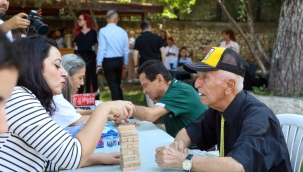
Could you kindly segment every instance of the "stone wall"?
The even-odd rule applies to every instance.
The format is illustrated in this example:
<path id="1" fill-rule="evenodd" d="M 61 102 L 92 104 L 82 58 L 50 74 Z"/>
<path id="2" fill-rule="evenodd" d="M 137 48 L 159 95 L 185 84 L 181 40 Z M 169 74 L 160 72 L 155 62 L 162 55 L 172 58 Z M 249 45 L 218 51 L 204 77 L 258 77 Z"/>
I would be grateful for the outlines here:
<path id="1" fill-rule="evenodd" d="M 203 51 L 206 46 L 210 44 L 215 46 L 219 46 L 222 40 L 221 31 L 227 28 L 232 28 L 236 33 L 236 37 L 237 41 L 240 46 L 240 54 L 250 63 L 257 63 L 252 58 L 248 47 L 241 36 L 236 30 L 231 23 L 225 22 L 215 22 L 193 21 L 153 21 L 151 23 L 154 33 L 159 34 L 160 32 L 160 28 L 168 31 L 170 35 L 174 38 L 176 46 L 180 48 L 180 47 L 184 46 L 188 47 L 189 54 L 194 61 L 200 61 L 204 56 Z M 277 25 L 277 23 L 255 23 L 255 30 L 259 35 L 261 42 L 264 46 L 266 53 L 271 57 L 273 45 L 274 43 Z M 126 21 L 122 21 L 117 24 L 123 27 L 127 31 L 134 30 L 137 36 L 139 36 L 141 32 L 140 27 L 140 22 Z M 73 22 L 71 21 L 44 21 L 51 26 L 51 30 L 55 28 L 64 26 L 72 30 Z M 249 30 L 247 24 L 240 23 L 241 27 L 246 34 L 246 35 L 250 36 Z M 104 27 L 106 24 L 105 20 L 98 22 L 99 27 Z"/>
<path id="2" fill-rule="evenodd" d="M 283 114 L 287 113 L 298 114 L 303 115 L 303 99 L 299 98 L 290 98 L 284 97 L 268 96 L 264 96 L 252 94 L 254 96 L 259 100 L 265 104 L 270 108 L 272 109 L 275 114 Z"/>
<path id="3" fill-rule="evenodd" d="M 244 40 L 241 36 L 236 30 L 230 23 L 206 22 L 192 22 L 170 21 L 164 22 L 151 22 L 153 29 L 153 33 L 160 33 L 159 26 L 168 31 L 169 34 L 174 38 L 176 46 L 180 48 L 180 47 L 184 46 L 188 47 L 190 55 L 194 61 L 200 61 L 204 56 L 203 51 L 206 46 L 210 44 L 218 47 L 223 40 L 221 34 L 222 30 L 228 28 L 232 28 L 236 33 L 236 37 L 237 41 L 240 46 L 240 53 L 243 57 L 246 60 L 250 63 L 256 63 L 252 57 L 249 49 Z M 255 29 L 259 36 L 261 42 L 264 46 L 266 53 L 271 57 L 273 45 L 274 43 L 277 25 L 276 23 L 262 23 L 258 24 L 255 24 Z M 128 22 L 126 23 L 121 23 L 121 26 L 128 30 L 134 30 L 138 36 L 141 32 L 139 28 L 139 23 L 133 22 Z M 251 34 L 249 32 L 247 24 L 240 24 L 241 28 L 243 29 L 245 34 L 251 38 Z"/>

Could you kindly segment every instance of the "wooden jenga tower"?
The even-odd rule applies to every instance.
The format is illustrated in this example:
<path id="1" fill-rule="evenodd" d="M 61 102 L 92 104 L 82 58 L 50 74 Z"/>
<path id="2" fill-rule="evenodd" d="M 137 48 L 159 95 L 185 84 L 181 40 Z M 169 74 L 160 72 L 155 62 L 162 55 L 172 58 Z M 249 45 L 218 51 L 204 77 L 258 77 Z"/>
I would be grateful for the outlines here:
<path id="1" fill-rule="evenodd" d="M 140 156 L 139 151 L 138 136 L 138 132 L 135 127 L 135 125 L 129 124 L 123 124 L 118 127 L 120 142 L 120 149 L 121 153 L 120 160 L 120 166 L 123 171 L 126 171 L 140 169 Z"/>

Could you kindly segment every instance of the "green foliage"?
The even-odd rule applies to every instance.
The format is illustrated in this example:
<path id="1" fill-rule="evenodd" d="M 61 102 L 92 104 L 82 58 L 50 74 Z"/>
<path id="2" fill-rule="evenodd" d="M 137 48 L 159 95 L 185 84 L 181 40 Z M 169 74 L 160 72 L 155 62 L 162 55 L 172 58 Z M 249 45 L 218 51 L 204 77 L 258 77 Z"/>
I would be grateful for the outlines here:
<path id="1" fill-rule="evenodd" d="M 263 95 L 267 95 L 271 94 L 271 96 L 273 96 L 273 92 L 269 93 L 268 90 L 267 90 L 265 85 L 258 87 L 251 87 L 254 89 L 252 90 L 254 94 Z"/>
<path id="2" fill-rule="evenodd" d="M 124 100 L 132 101 L 131 102 L 136 105 L 146 106 L 144 99 L 144 95 L 142 89 L 140 85 L 139 85 L 135 87 L 125 86 L 122 87 L 123 91 L 123 94 Z M 111 101 L 111 94 L 108 86 L 106 86 L 105 89 L 100 92 L 100 100 L 103 101 Z"/>
<path id="3" fill-rule="evenodd" d="M 246 0 L 240 0 L 241 4 L 240 4 L 238 13 L 239 15 L 237 19 L 240 21 L 245 22 L 246 18 Z"/>
<path id="4" fill-rule="evenodd" d="M 164 5 L 164 9 L 162 15 L 164 17 L 172 18 L 176 18 L 178 17 L 177 14 L 174 13 L 174 10 L 176 10 L 182 13 L 189 13 L 191 12 L 191 8 L 196 2 L 196 0 L 158 0 L 157 3 Z M 125 3 L 129 3 L 133 1 L 131 0 L 117 0 L 120 2 Z M 146 0 L 139 0 L 142 2 L 149 2 Z"/>

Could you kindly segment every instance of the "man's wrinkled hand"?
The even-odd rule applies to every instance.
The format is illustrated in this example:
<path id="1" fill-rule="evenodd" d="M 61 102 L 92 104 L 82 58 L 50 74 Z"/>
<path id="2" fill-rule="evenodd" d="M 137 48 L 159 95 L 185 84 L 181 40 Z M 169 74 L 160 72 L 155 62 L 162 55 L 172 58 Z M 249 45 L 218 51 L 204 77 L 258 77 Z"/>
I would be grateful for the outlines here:
<path id="1" fill-rule="evenodd" d="M 159 167 L 166 168 L 182 168 L 182 163 L 184 159 L 185 159 L 187 155 L 172 148 L 168 146 L 162 146 L 157 148 L 156 149 L 156 154 L 155 156 L 156 160 L 155 160 Z"/>
<path id="2" fill-rule="evenodd" d="M 176 150 L 185 154 L 188 154 L 188 150 L 184 142 L 182 141 L 175 141 L 169 146 L 172 148 Z"/>

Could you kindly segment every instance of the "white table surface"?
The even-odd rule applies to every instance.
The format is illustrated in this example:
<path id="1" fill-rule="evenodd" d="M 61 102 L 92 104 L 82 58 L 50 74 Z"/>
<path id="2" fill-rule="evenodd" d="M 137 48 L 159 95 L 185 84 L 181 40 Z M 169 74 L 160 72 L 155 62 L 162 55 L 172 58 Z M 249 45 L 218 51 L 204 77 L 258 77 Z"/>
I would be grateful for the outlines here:
<path id="1" fill-rule="evenodd" d="M 140 126 L 135 127 L 137 128 L 139 135 L 139 150 L 140 154 L 141 166 L 139 170 L 131 170 L 140 172 L 153 172 L 155 171 L 160 172 L 164 171 L 169 172 L 184 171 L 181 169 L 174 169 L 160 168 L 155 161 L 155 153 L 156 155 L 155 149 L 160 146 L 170 145 L 175 139 L 164 131 L 158 128 L 157 126 L 150 122 L 142 121 L 138 121 L 134 119 L 131 119 L 131 122 L 136 121 L 140 123 Z M 120 165 L 100 165 L 94 166 L 86 167 L 74 170 L 65 170 L 65 172 L 71 171 L 80 172 L 98 172 L 102 171 L 115 172 L 122 172 Z M 217 152 L 210 154 L 204 151 L 194 150 L 196 151 L 189 150 L 189 153 L 202 156 L 211 157 L 216 156 Z M 114 126 L 116 125 L 113 122 L 108 123 Z M 99 152 L 97 148 L 95 152 Z"/>
<path id="2" fill-rule="evenodd" d="M 144 172 L 155 171 L 184 171 L 180 169 L 166 169 L 158 167 L 157 163 L 155 161 L 155 150 L 157 147 L 171 144 L 174 140 L 175 139 L 162 130 L 157 127 L 157 126 L 150 122 L 143 121 L 139 121 L 140 125 L 136 127 L 139 133 L 139 150 L 140 154 L 141 166 L 139 170 L 132 170 L 135 171 L 140 171 Z M 120 167 L 120 165 L 97 165 L 99 166 L 94 166 L 86 167 L 74 170 L 65 170 L 65 172 L 71 171 L 80 172 L 98 172 L 103 171 L 116 172 L 120 172 L 122 171 Z M 113 122 L 108 123 L 114 126 Z M 98 148 L 97 150 L 94 152 L 98 152 Z M 133 121 L 135 120 L 130 120 Z"/>

